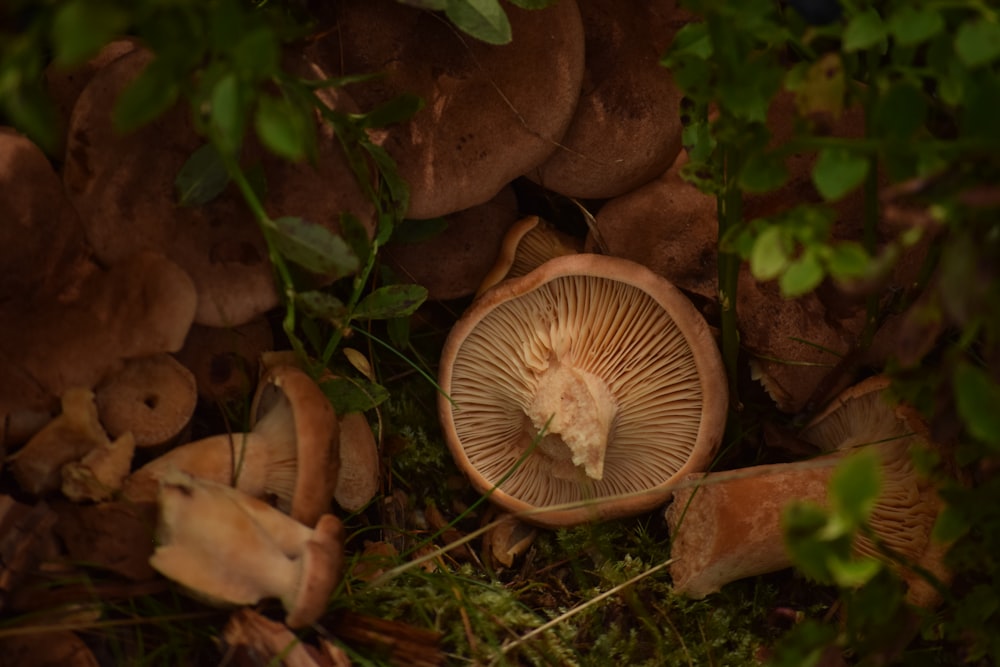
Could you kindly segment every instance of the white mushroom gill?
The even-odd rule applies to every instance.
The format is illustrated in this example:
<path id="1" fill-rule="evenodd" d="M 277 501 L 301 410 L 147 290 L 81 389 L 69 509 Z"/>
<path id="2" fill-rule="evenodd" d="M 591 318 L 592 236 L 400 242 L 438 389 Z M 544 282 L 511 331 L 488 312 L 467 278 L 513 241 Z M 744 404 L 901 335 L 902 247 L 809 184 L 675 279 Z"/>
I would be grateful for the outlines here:
<path id="1" fill-rule="evenodd" d="M 555 278 L 487 312 L 469 332 L 455 358 L 450 391 L 458 407 L 452 411 L 457 436 L 469 461 L 489 483 L 500 483 L 505 492 L 530 504 L 547 505 L 632 492 L 661 485 L 684 466 L 699 435 L 703 406 L 702 387 L 692 350 L 674 320 L 656 299 L 639 288 L 623 282 L 594 276 L 572 275 Z M 545 426 L 550 438 L 536 443 L 538 431 Z M 534 443 L 538 448 L 519 465 L 518 461 Z"/>

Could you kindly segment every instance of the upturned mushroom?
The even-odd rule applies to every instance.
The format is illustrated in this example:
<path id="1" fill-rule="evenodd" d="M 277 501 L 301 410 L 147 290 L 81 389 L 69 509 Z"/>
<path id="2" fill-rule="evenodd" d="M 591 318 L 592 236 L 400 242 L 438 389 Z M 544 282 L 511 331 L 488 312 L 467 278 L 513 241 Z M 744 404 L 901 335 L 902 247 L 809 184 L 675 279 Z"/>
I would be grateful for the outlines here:
<path id="1" fill-rule="evenodd" d="M 728 404 L 725 377 L 716 343 L 700 314 L 676 288 L 640 265 L 618 258 L 581 254 L 552 259 L 527 275 L 501 283 L 478 298 L 452 329 L 443 349 L 440 364 L 439 415 L 450 451 L 475 488 L 500 506 L 540 525 L 555 526 L 640 513 L 667 501 L 674 478 L 706 468 L 721 439 Z M 577 507 L 544 508 L 577 502 Z"/>
<path id="2" fill-rule="evenodd" d="M 344 531 L 341 522 L 332 514 L 323 514 L 317 519 L 315 528 L 309 528 L 264 502 L 229 486 L 200 479 L 175 471 L 162 478 L 158 499 L 159 513 L 156 536 L 158 545 L 149 562 L 158 571 L 207 601 L 225 605 L 249 605 L 266 598 L 279 598 L 287 613 L 284 623 L 293 629 L 307 626 L 319 618 L 340 578 L 343 566 Z"/>
<path id="3" fill-rule="evenodd" d="M 827 505 L 828 485 L 837 462 L 863 446 L 877 453 L 881 462 L 883 485 L 869 523 L 882 543 L 898 555 L 944 581 L 949 578 L 942 560 L 944 547 L 931 539 L 931 529 L 942 505 L 931 482 L 917 473 L 912 460 L 913 449 L 929 445 L 927 428 L 912 407 L 891 404 L 886 398 L 887 377 L 875 376 L 847 390 L 800 432 L 800 437 L 828 454 L 809 461 L 777 464 L 688 476 L 689 487 L 677 491 L 665 515 L 672 535 L 671 556 L 676 560 L 670 567 L 675 591 L 698 599 L 714 592 L 729 582 L 790 567 L 793 563 L 783 543 L 781 520 L 785 508 L 792 502 L 807 501 Z M 914 605 L 933 606 L 939 597 L 935 588 L 914 569 L 896 568 L 908 585 L 907 600 Z M 869 539 L 859 535 L 854 547 L 858 553 L 885 558 Z"/>
<path id="4" fill-rule="evenodd" d="M 584 249 L 581 241 L 556 229 L 538 216 L 527 216 L 516 223 L 507 231 L 493 265 L 480 283 L 476 297 L 503 280 L 525 275 L 550 259 L 557 257 L 579 253 Z"/>
<path id="5" fill-rule="evenodd" d="M 156 497 L 160 480 L 171 471 L 180 470 L 198 478 L 231 485 L 254 497 L 275 498 L 277 507 L 303 523 L 312 525 L 331 504 L 339 459 L 337 451 L 339 432 L 338 420 L 328 400 L 319 387 L 303 370 L 290 366 L 277 366 L 270 369 L 258 387 L 251 410 L 253 422 L 249 433 L 220 434 L 177 447 L 134 472 L 124 483 L 123 496 L 135 502 L 152 502 Z"/>

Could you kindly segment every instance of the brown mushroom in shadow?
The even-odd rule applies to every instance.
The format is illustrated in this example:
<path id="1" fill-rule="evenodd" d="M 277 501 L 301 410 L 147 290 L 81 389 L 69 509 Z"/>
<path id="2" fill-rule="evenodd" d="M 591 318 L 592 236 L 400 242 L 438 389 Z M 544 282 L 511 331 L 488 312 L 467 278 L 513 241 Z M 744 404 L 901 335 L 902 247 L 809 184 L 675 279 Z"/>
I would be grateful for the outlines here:
<path id="1" fill-rule="evenodd" d="M 536 510 L 522 517 L 539 525 L 557 526 L 640 513 L 666 501 L 676 477 L 707 467 L 721 439 L 728 402 L 725 377 L 716 343 L 700 314 L 676 288 L 640 265 L 618 258 L 582 254 L 552 259 L 528 275 L 501 283 L 478 298 L 452 329 L 441 353 L 439 415 L 450 451 L 475 488 L 508 511 Z"/>
<path id="2" fill-rule="evenodd" d="M 169 354 L 162 354 L 128 360 L 119 370 L 102 381 L 95 390 L 96 401 L 101 422 L 112 437 L 117 437 L 131 432 L 137 447 L 157 446 L 169 442 L 181 433 L 192 417 L 197 401 L 197 391 L 193 374 Z"/>
<path id="3" fill-rule="evenodd" d="M 274 349 L 274 337 L 270 322 L 261 316 L 237 327 L 209 327 L 196 324 L 192 326 L 182 348 L 173 356 L 193 374 L 199 398 L 212 403 L 226 404 L 232 402 L 249 401 L 257 382 L 259 360 L 262 354 Z"/>
<path id="4" fill-rule="evenodd" d="M 319 65 L 337 74 L 380 73 L 384 75 L 346 88 L 362 110 L 368 110 L 408 92 L 422 98 L 426 105 L 409 120 L 374 130 L 370 136 L 396 160 L 400 175 L 410 186 L 409 218 L 425 219 L 449 214 L 486 202 L 511 181 L 544 161 L 554 150 L 569 125 L 577 102 L 584 70 L 584 35 L 576 0 L 561 0 L 542 10 L 525 10 L 510 4 L 503 5 L 513 31 L 513 42 L 502 46 L 490 45 L 460 33 L 443 15 L 388 0 L 353 0 L 336 4 L 311 56 Z"/>
<path id="5" fill-rule="evenodd" d="M 504 236 L 517 219 L 517 199 L 512 187 L 505 187 L 486 203 L 444 216 L 445 229 L 432 237 L 414 242 L 394 241 L 386 245 L 382 251 L 381 258 L 403 280 L 421 285 L 428 290 L 428 299 L 440 301 L 461 298 L 474 293 L 500 249 Z M 405 233 L 407 225 L 412 223 L 404 221 L 398 231 Z"/>
<path id="6" fill-rule="evenodd" d="M 910 563 L 930 572 L 941 581 L 949 580 L 942 558 L 945 546 L 932 541 L 931 530 L 942 505 L 931 482 L 917 473 L 911 456 L 916 448 L 928 446 L 926 426 L 911 407 L 891 404 L 886 397 L 887 379 L 878 375 L 847 390 L 799 433 L 801 438 L 829 454 L 804 462 L 781 463 L 736 470 L 688 476 L 689 486 L 676 492 L 666 515 L 672 537 L 671 556 L 677 560 L 670 566 L 675 591 L 698 599 L 715 592 L 730 581 L 788 568 L 793 564 L 783 542 L 781 518 L 786 506 L 800 500 L 825 505 L 831 475 L 840 460 L 862 447 L 878 453 L 884 483 L 869 522 L 882 544 Z M 939 592 L 917 570 L 896 567 L 909 586 L 906 599 L 912 604 L 929 607 L 937 603 Z M 886 556 L 861 534 L 855 544 L 856 552 L 882 559 Z"/>
<path id="7" fill-rule="evenodd" d="M 162 478 L 158 497 L 159 515 L 156 532 L 157 546 L 149 562 L 157 571 L 180 584 L 203 600 L 221 605 L 250 605 L 266 598 L 279 598 L 287 613 L 285 623 L 291 628 L 300 628 L 315 622 L 324 611 L 328 601 L 342 574 L 344 533 L 342 523 L 330 513 L 319 516 L 314 529 L 310 528 L 262 501 L 234 488 L 174 471 Z"/>
<path id="8" fill-rule="evenodd" d="M 674 160 L 681 148 L 681 91 L 674 83 L 670 71 L 661 66 L 645 3 L 632 3 L 615 0 L 578 0 L 585 36 L 585 68 L 580 97 L 571 124 L 559 142 L 559 148 L 541 165 L 526 175 L 549 190 L 568 196 L 593 199 L 620 196 L 661 175 Z"/>
<path id="9" fill-rule="evenodd" d="M 179 349 L 191 322 L 197 302 L 193 284 L 185 272 L 160 254 L 145 251 L 103 268 L 91 260 L 81 225 L 45 155 L 27 139 L 11 130 L 0 129 L 0 210 L 4 210 L 7 222 L 0 227 L 0 373 L 6 380 L 0 387 L 0 415 L 55 408 L 59 396 L 72 387 L 94 387 L 106 374 L 116 369 L 123 359 Z"/>
<path id="10" fill-rule="evenodd" d="M 334 498 L 340 507 L 350 512 L 355 512 L 364 508 L 378 493 L 381 476 L 381 459 L 373 431 L 364 414 L 360 412 L 353 412 L 339 416 L 339 463 L 334 494 Z"/>
<path id="11" fill-rule="evenodd" d="M 232 434 L 224 433 L 179 446 L 145 465 L 130 475 L 123 488 L 124 497 L 134 502 L 151 502 L 155 499 L 160 480 L 172 471 L 179 470 L 198 478 L 232 485 L 251 496 L 262 498 L 274 498 L 278 508 L 310 526 L 330 507 L 338 466 L 338 421 L 329 402 L 317 384 L 302 370 L 289 366 L 277 366 L 270 369 L 259 385 L 251 410 L 253 421 L 250 432 Z"/>

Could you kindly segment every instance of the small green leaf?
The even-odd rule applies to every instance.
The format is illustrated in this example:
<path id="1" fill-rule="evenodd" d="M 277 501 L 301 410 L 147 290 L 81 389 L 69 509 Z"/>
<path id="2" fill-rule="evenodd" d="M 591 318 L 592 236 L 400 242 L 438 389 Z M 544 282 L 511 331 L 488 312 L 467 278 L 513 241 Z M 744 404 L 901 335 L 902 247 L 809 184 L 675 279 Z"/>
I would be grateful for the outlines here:
<path id="1" fill-rule="evenodd" d="M 398 284 L 380 287 L 367 295 L 358 305 L 353 314 L 353 319 L 389 319 L 411 315 L 427 299 L 427 290 L 423 286 Z"/>
<path id="2" fill-rule="evenodd" d="M 834 512 L 842 518 L 852 530 L 866 522 L 872 511 L 881 490 L 882 479 L 879 456 L 869 449 L 862 449 L 846 457 L 838 464 L 831 479 L 829 492 L 831 506 Z"/>
<path id="3" fill-rule="evenodd" d="M 309 145 L 314 131 L 312 118 L 306 110 L 295 105 L 286 99 L 267 95 L 260 96 L 255 116 L 255 128 L 259 139 L 275 154 L 290 160 L 302 160 L 307 154 Z"/>
<path id="4" fill-rule="evenodd" d="M 448 228 L 448 221 L 443 217 L 418 220 L 410 219 L 405 220 L 396 227 L 391 238 L 392 242 L 404 244 L 413 244 L 422 242 L 440 235 Z"/>
<path id="5" fill-rule="evenodd" d="M 404 93 L 361 116 L 361 122 L 364 127 L 383 127 L 407 120 L 424 107 L 424 100 L 415 94 Z"/>
<path id="6" fill-rule="evenodd" d="M 864 156 L 843 148 L 826 148 L 821 150 L 813 168 L 812 179 L 820 194 L 828 201 L 838 200 L 863 182 L 868 173 L 869 167 L 869 160 Z"/>
<path id="7" fill-rule="evenodd" d="M 862 244 L 851 241 L 842 241 L 826 247 L 829 251 L 825 258 L 827 269 L 832 276 L 839 279 L 856 278 L 865 275 L 868 271 L 871 261 L 870 257 Z"/>
<path id="8" fill-rule="evenodd" d="M 99 49 L 126 29 L 129 17 L 127 13 L 112 5 L 102 2 L 89 2 L 85 0 L 73 0 L 61 6 L 53 18 L 52 31 L 52 41 L 54 49 L 54 62 L 61 66 L 76 66 L 97 53 Z"/>
<path id="9" fill-rule="evenodd" d="M 749 156 L 743 165 L 738 176 L 738 184 L 744 191 L 752 193 L 761 193 L 775 190 L 787 181 L 789 174 L 783 159 L 776 155 L 763 152 L 755 152 Z"/>
<path id="10" fill-rule="evenodd" d="M 876 45 L 887 37 L 886 27 L 877 11 L 873 7 L 853 17 L 844 29 L 842 47 L 845 52 L 857 51 L 869 48 Z"/>
<path id="11" fill-rule="evenodd" d="M 369 230 L 356 216 L 348 212 L 343 212 L 340 217 L 340 231 L 341 235 L 352 251 L 359 258 L 367 258 L 371 250 L 371 244 L 369 238 Z"/>
<path id="12" fill-rule="evenodd" d="M 866 557 L 844 559 L 836 558 L 829 558 L 828 567 L 834 581 L 838 586 L 846 588 L 857 588 L 869 582 L 881 571 L 883 564 L 874 558 Z"/>
<path id="13" fill-rule="evenodd" d="M 274 29 L 269 27 L 258 27 L 248 32 L 232 45 L 231 52 L 234 67 L 241 72 L 256 77 L 263 77 L 275 72 L 279 65 L 280 55 L 280 49 Z"/>
<path id="14" fill-rule="evenodd" d="M 782 228 L 775 224 L 764 229 L 757 237 L 753 244 L 749 259 L 751 272 L 755 278 L 762 281 L 771 280 L 778 276 L 785 270 L 789 263 L 792 248 Z"/>
<path id="15" fill-rule="evenodd" d="M 389 398 L 389 391 L 382 386 L 360 378 L 338 377 L 322 380 L 319 385 L 337 414 L 346 414 L 352 412 L 362 412 L 376 407 Z"/>
<path id="16" fill-rule="evenodd" d="M 512 39 L 512 30 L 508 19 L 498 0 L 449 0 L 446 10 L 446 16 L 460 29 L 473 37 L 490 44 L 500 45 L 509 43 Z"/>
<path id="17" fill-rule="evenodd" d="M 960 26 L 954 40 L 954 48 L 960 59 L 970 68 L 985 65 L 1000 57 L 1000 23 L 980 18 L 967 21 Z"/>
<path id="18" fill-rule="evenodd" d="M 213 200 L 224 190 L 230 180 L 225 164 L 218 150 L 213 144 L 209 143 L 194 151 L 179 171 L 175 181 L 178 204 L 182 206 L 200 206 Z"/>
<path id="19" fill-rule="evenodd" d="M 116 131 L 125 134 L 153 120 L 172 106 L 177 101 L 180 91 L 179 85 L 167 67 L 155 59 L 124 90 L 115 103 L 113 114 L 113 125 Z"/>
<path id="20" fill-rule="evenodd" d="M 708 60 L 713 54 L 712 41 L 705 22 L 691 22 L 686 24 L 676 32 L 667 52 L 662 60 L 662 64 L 668 67 L 674 65 L 679 57 L 690 56 L 702 60 Z"/>
<path id="21" fill-rule="evenodd" d="M 957 540 L 968 532 L 971 527 L 966 517 L 958 510 L 950 505 L 945 505 L 939 513 L 935 522 L 932 533 L 932 539 L 943 544 L 950 544 Z"/>
<path id="22" fill-rule="evenodd" d="M 353 254 L 343 239 L 322 226 L 309 222 L 297 217 L 281 217 L 273 221 L 273 242 L 281 255 L 309 271 L 332 279 L 336 279 L 356 272 L 360 265 L 358 257 Z"/>
<path id="23" fill-rule="evenodd" d="M 534 10 L 547 8 L 553 4 L 556 0 L 508 0 L 513 4 L 524 9 Z"/>
<path id="24" fill-rule="evenodd" d="M 339 325 L 345 320 L 347 313 L 346 305 L 338 298 L 328 293 L 316 290 L 311 290 L 295 294 L 295 303 L 304 313 L 310 317 Z"/>
<path id="25" fill-rule="evenodd" d="M 245 110 L 243 90 L 239 81 L 235 74 L 229 73 L 216 82 L 211 93 L 211 124 L 221 149 L 228 154 L 235 154 L 241 145 L 245 126 Z"/>
<path id="26" fill-rule="evenodd" d="M 816 252 L 811 249 L 806 249 L 801 255 L 789 264 L 779 279 L 779 285 L 783 295 L 790 298 L 805 294 L 816 288 L 824 278 L 824 270 Z"/>
<path id="27" fill-rule="evenodd" d="M 440 11 L 446 9 L 449 0 L 397 0 L 402 4 L 413 6 L 422 9 L 434 11 Z"/>
<path id="28" fill-rule="evenodd" d="M 945 26 L 943 18 L 939 12 L 925 7 L 914 7 L 908 4 L 903 4 L 890 17 L 888 21 L 888 30 L 900 46 L 912 46 L 922 43 L 939 33 Z"/>
<path id="29" fill-rule="evenodd" d="M 899 140 L 908 139 L 923 126 L 926 119 L 928 107 L 924 94 L 915 85 L 901 80 L 890 86 L 878 99 L 873 116 L 874 129 L 878 136 Z"/>
<path id="30" fill-rule="evenodd" d="M 956 366 L 953 377 L 955 394 L 958 411 L 971 435 L 996 449 L 1000 449 L 1000 386 L 983 370 L 966 362 L 962 362 Z"/>

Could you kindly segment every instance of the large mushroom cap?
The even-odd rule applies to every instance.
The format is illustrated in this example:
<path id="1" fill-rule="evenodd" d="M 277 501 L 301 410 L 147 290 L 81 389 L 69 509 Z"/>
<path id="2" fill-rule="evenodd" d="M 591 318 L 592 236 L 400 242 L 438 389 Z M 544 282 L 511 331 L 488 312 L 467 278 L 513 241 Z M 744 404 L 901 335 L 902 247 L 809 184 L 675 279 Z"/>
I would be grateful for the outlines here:
<path id="1" fill-rule="evenodd" d="M 638 264 L 617 258 L 583 254 L 552 259 L 526 276 L 506 281 L 481 296 L 454 327 L 441 354 L 439 410 L 448 446 L 479 492 L 492 492 L 490 498 L 511 512 L 581 501 L 593 501 L 578 508 L 532 514 L 528 519 L 542 525 L 563 525 L 647 511 L 668 499 L 673 477 L 706 468 L 722 436 L 727 402 L 725 377 L 718 351 L 707 326 L 692 304 L 673 286 Z M 635 492 L 647 492 L 625 499 L 600 499 Z"/>

